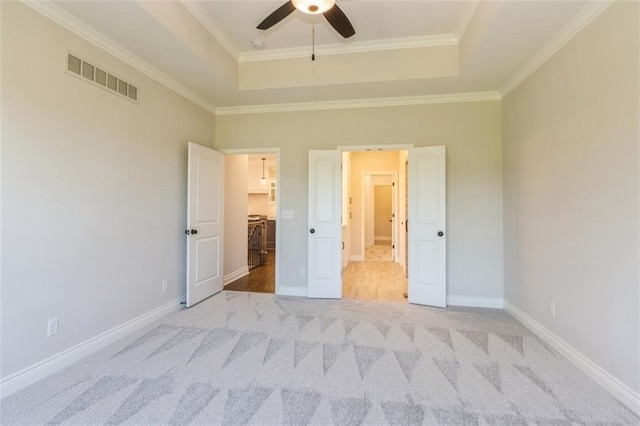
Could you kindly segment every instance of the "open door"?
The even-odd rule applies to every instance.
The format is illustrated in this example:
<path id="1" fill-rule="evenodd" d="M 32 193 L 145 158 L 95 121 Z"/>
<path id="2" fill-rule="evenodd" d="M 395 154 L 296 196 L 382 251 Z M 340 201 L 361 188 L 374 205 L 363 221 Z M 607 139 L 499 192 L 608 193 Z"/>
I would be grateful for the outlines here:
<path id="1" fill-rule="evenodd" d="M 188 179 L 187 210 L 187 269 L 186 306 L 189 307 L 209 297 L 223 289 L 223 265 L 224 195 L 224 154 L 190 142 L 188 146 Z"/>
<path id="2" fill-rule="evenodd" d="M 409 150 L 408 165 L 408 196 L 408 266 L 408 301 L 412 303 L 441 307 L 446 307 L 446 207 L 445 146 L 433 146 L 435 147 L 415 148 Z"/>
<path id="3" fill-rule="evenodd" d="M 308 254 L 308 298 L 342 298 L 342 250 L 341 227 L 341 152 L 332 150 L 309 150 L 309 156 L 308 201 L 309 205 Z"/>

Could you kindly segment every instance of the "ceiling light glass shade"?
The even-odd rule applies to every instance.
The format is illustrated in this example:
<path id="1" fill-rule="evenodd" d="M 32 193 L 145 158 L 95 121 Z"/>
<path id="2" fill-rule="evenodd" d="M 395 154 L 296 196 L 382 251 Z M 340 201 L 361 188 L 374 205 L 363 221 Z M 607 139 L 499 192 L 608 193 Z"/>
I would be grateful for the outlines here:
<path id="1" fill-rule="evenodd" d="M 308 14 L 321 14 L 327 11 L 332 8 L 335 4 L 337 0 L 291 0 L 296 9 Z"/>
<path id="2" fill-rule="evenodd" d="M 264 175 L 263 177 L 261 177 L 260 181 L 262 185 L 266 185 L 267 181 L 267 179 Z"/>

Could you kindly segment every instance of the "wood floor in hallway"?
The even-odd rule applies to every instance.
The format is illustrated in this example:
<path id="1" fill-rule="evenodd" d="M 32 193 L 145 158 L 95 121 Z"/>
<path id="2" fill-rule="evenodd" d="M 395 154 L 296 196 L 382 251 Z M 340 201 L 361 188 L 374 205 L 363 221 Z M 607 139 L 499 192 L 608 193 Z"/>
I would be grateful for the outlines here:
<path id="1" fill-rule="evenodd" d="M 249 274 L 234 281 L 228 284 L 224 288 L 225 290 L 254 292 L 263 293 L 275 293 L 275 250 L 269 250 L 265 264 L 255 268 L 249 272 Z"/>
<path id="2" fill-rule="evenodd" d="M 369 300 L 406 301 L 407 282 L 401 265 L 390 261 L 368 260 L 362 262 L 350 262 L 349 266 L 343 271 L 343 298 Z M 224 290 L 270 293 L 275 293 L 275 251 L 271 250 L 269 254 L 265 265 L 255 268 L 248 275 L 226 285 Z M 385 258 L 391 259 L 391 246 L 387 247 L 389 251 L 388 256 L 377 243 L 368 250 L 366 259 Z"/>
<path id="3" fill-rule="evenodd" d="M 382 258 L 391 260 L 391 247 L 376 244 L 367 250 L 364 262 L 351 262 L 343 272 L 343 298 L 351 298 L 369 300 L 406 301 L 407 283 L 402 266 L 397 263 L 389 261 L 369 260 Z M 384 252 L 386 247 L 388 254 Z"/>

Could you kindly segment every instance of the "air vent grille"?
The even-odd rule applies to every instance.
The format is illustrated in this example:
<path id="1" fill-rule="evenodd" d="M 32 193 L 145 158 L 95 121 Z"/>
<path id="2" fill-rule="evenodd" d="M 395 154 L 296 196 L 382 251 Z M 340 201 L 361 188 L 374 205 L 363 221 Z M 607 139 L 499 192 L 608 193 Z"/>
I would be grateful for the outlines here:
<path id="1" fill-rule="evenodd" d="M 138 103 L 138 88 L 132 84 L 123 80 L 104 70 L 77 57 L 68 53 L 67 64 L 67 70 L 71 73 L 76 75 L 93 84 L 106 89 L 115 94 Z"/>

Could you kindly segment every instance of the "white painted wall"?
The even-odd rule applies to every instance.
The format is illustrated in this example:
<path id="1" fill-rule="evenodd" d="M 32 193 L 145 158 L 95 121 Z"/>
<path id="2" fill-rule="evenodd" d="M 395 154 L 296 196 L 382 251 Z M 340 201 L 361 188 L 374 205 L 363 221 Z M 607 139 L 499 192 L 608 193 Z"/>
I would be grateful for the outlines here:
<path id="1" fill-rule="evenodd" d="M 300 276 L 300 268 L 307 266 L 307 181 L 309 149 L 335 149 L 339 146 L 359 145 L 413 144 L 417 146 L 447 145 L 448 293 L 455 296 L 477 297 L 501 300 L 503 287 L 502 160 L 501 102 L 469 102 L 444 104 L 238 115 L 222 115 L 216 117 L 216 147 L 220 149 L 281 147 L 280 165 L 279 200 L 281 210 L 293 210 L 294 219 L 281 219 L 278 225 L 280 229 L 279 252 L 287 261 L 282 263 L 280 269 L 281 285 L 305 291 L 308 278 Z"/>
<path id="2" fill-rule="evenodd" d="M 2 334 L 1 373 L 4 378 L 170 302 L 183 296 L 185 279 L 186 173 L 188 140 L 211 147 L 214 136 L 214 117 L 209 113 L 18 2 L 2 2 L 1 24 L 2 52 L 2 306 Z M 140 104 L 135 104 L 64 73 L 67 50 L 139 86 Z M 47 319 L 59 317 L 59 335 L 46 338 Z M 161 292 L 162 279 L 168 279 L 168 291 Z"/>
<path id="3" fill-rule="evenodd" d="M 247 224 L 248 196 L 247 192 L 248 178 L 248 155 L 244 154 L 237 155 L 226 155 L 225 160 L 225 219 L 224 230 L 225 234 L 224 249 L 224 271 L 225 277 L 230 277 L 224 281 L 236 279 L 247 271 L 247 257 L 248 245 Z M 266 200 L 267 194 L 261 194 Z"/>
<path id="4" fill-rule="evenodd" d="M 639 60 L 638 2 L 615 2 L 507 97 L 503 106 L 504 132 L 505 254 L 505 300 L 610 374 L 638 395 L 640 391 L 639 210 Z M 550 301 L 556 303 L 556 318 L 550 316 Z"/>

